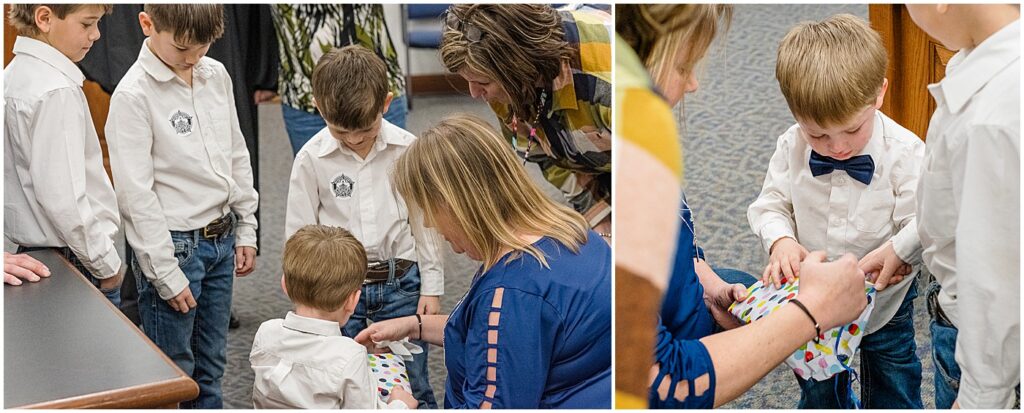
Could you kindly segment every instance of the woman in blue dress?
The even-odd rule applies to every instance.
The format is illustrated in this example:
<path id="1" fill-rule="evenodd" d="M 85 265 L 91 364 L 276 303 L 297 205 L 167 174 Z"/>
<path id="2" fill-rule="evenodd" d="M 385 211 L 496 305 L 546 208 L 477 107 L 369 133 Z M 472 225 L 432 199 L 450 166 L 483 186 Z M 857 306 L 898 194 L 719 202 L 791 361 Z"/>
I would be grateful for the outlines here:
<path id="1" fill-rule="evenodd" d="M 422 219 L 446 238 L 454 250 L 482 263 L 465 297 L 455 306 L 451 314 L 411 316 L 374 323 L 355 338 L 372 349 L 372 343 L 409 337 L 444 346 L 447 371 L 445 408 L 611 408 L 611 254 L 609 245 L 571 208 L 554 203 L 530 180 L 517 156 L 485 121 L 470 115 L 454 115 L 424 133 L 398 161 L 392 178 L 396 188 L 412 209 L 414 219 Z"/>

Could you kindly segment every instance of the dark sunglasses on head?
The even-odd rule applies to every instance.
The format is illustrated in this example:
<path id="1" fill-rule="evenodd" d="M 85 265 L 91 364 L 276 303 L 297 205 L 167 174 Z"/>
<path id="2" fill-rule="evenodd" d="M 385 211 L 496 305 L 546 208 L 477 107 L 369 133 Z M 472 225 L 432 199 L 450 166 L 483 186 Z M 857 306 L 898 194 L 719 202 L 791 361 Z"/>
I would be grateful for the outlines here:
<path id="1" fill-rule="evenodd" d="M 464 21 L 449 10 L 445 12 L 444 18 L 447 29 L 455 31 L 461 32 L 466 39 L 471 43 L 475 43 L 480 41 L 484 34 L 484 32 L 477 26 Z"/>

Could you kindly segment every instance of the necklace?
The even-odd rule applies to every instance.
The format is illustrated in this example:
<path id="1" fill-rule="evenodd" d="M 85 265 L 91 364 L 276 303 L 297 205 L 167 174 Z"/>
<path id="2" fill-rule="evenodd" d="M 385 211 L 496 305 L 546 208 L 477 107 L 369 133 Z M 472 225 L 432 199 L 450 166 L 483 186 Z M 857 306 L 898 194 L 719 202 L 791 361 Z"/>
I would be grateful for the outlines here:
<path id="1" fill-rule="evenodd" d="M 543 109 L 544 103 L 547 99 L 547 93 L 546 89 L 542 89 L 541 93 L 538 96 L 538 101 L 536 105 L 536 112 L 533 121 L 526 124 L 529 128 L 528 142 L 527 147 L 523 154 L 524 166 L 535 142 L 539 140 L 537 133 L 537 127 L 541 113 Z M 513 114 L 511 128 L 513 132 L 512 143 L 514 149 L 516 146 L 516 138 L 518 135 L 518 126 L 519 120 L 518 115 Z"/>

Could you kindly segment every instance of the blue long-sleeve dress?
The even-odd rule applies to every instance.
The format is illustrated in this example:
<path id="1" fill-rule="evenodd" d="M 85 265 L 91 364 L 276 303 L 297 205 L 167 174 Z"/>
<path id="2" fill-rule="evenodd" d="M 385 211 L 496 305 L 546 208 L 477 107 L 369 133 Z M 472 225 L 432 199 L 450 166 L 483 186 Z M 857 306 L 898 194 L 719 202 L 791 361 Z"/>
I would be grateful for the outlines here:
<path id="1" fill-rule="evenodd" d="M 693 259 L 704 254 L 694 242 L 693 225 L 690 212 L 684 200 L 681 210 L 684 223 L 680 228 L 677 241 L 677 250 L 672 274 L 662 304 L 655 348 L 655 361 L 660 367 L 659 376 L 654 380 L 648 399 L 650 408 L 713 408 L 716 378 L 709 353 L 699 339 L 714 333 L 715 323 L 703 299 L 703 288 L 696 274 Z M 696 395 L 696 379 L 707 374 L 709 386 L 705 392 Z M 667 376 L 671 378 L 665 401 L 659 397 L 658 389 Z M 685 380 L 689 388 L 684 392 L 676 392 L 676 385 Z M 687 395 L 680 401 L 674 396 L 678 393 Z"/>
<path id="2" fill-rule="evenodd" d="M 587 241 L 576 254 L 553 238 L 542 238 L 533 245 L 545 254 L 549 268 L 545 268 L 533 257 L 527 254 L 500 263 L 476 277 L 467 294 L 450 315 L 444 333 L 445 361 L 448 372 L 445 402 L 445 408 L 611 408 L 611 249 L 595 232 L 589 231 Z"/>

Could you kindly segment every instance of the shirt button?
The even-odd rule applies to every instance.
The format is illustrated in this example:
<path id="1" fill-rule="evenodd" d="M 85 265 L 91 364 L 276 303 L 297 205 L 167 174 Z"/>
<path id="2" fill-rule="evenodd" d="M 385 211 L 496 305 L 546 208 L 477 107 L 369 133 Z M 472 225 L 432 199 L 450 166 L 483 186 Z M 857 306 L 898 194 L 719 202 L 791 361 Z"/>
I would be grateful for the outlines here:
<path id="1" fill-rule="evenodd" d="M 836 178 L 836 180 L 838 184 L 843 185 L 846 183 L 846 178 L 841 176 Z"/>

